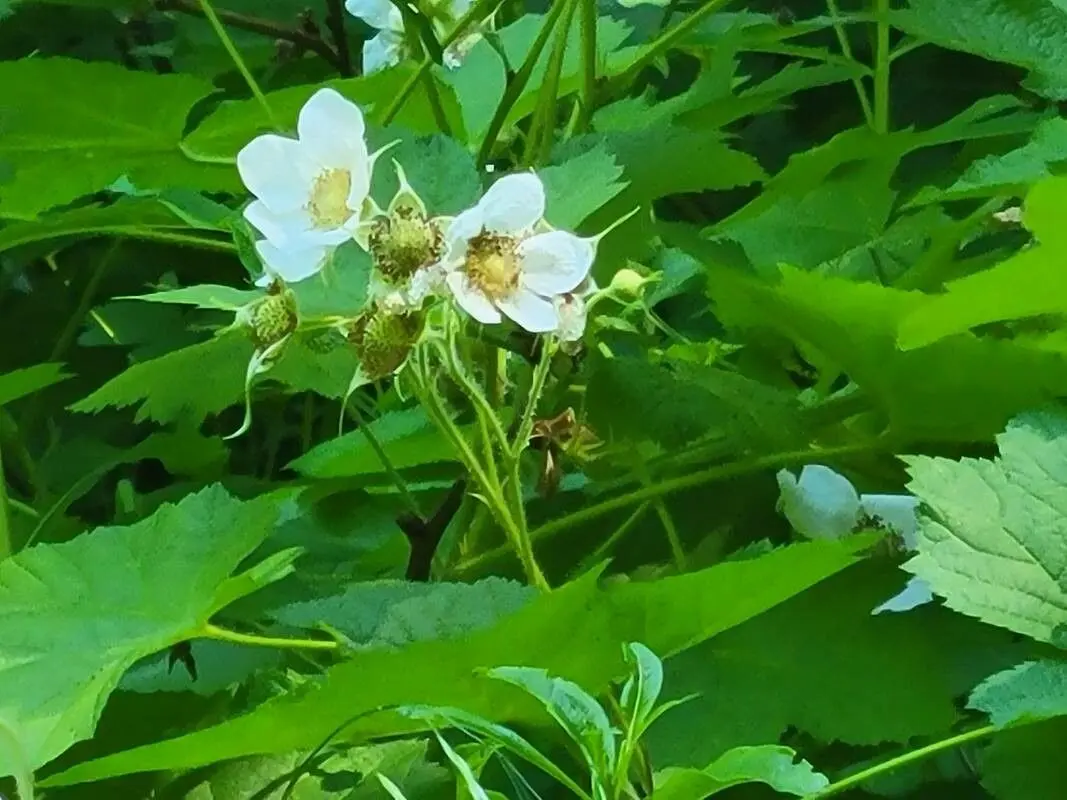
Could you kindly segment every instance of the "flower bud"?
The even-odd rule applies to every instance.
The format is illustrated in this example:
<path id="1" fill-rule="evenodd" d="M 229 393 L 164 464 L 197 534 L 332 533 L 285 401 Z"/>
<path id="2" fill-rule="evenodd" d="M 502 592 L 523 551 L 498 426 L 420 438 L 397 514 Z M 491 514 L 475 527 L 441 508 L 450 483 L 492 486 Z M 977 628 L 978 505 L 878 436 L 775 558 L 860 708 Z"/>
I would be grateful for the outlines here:
<path id="1" fill-rule="evenodd" d="M 624 268 L 616 272 L 611 281 L 610 285 L 613 290 L 623 295 L 635 298 L 640 296 L 643 287 L 649 280 L 634 270 L 628 268 Z"/>
<path id="2" fill-rule="evenodd" d="M 393 313 L 381 307 L 366 312 L 354 320 L 349 328 L 348 341 L 353 347 L 359 360 L 363 376 L 368 380 L 378 380 L 396 372 L 402 365 L 422 334 L 425 319 L 421 313 L 413 312 Z"/>

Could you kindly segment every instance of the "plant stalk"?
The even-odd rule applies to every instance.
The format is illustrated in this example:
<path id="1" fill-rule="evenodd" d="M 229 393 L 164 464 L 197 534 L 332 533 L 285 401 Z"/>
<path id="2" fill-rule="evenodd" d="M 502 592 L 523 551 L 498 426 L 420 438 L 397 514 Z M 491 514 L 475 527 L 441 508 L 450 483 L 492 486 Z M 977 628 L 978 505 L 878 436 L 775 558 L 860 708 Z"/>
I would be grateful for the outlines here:
<path id="1" fill-rule="evenodd" d="M 14 553 L 13 542 L 10 529 L 9 506 L 2 456 L 0 452 L 0 562 Z"/>
<path id="2" fill-rule="evenodd" d="M 889 106 L 891 61 L 889 15 L 890 0 L 874 0 L 877 17 L 876 26 L 876 59 L 874 79 L 874 129 L 876 133 L 885 134 L 889 133 Z"/>
<path id="3" fill-rule="evenodd" d="M 268 637 L 241 633 L 222 628 L 206 622 L 202 627 L 198 629 L 192 634 L 191 638 L 206 638 L 253 646 L 287 649 L 312 650 L 335 650 L 339 648 L 338 642 L 330 640 L 293 639 L 277 637 Z"/>
<path id="4" fill-rule="evenodd" d="M 249 88 L 253 95 L 259 103 L 272 127 L 276 130 L 282 130 L 264 94 L 219 18 L 209 0 L 198 0 L 200 7 L 209 23 Z"/>

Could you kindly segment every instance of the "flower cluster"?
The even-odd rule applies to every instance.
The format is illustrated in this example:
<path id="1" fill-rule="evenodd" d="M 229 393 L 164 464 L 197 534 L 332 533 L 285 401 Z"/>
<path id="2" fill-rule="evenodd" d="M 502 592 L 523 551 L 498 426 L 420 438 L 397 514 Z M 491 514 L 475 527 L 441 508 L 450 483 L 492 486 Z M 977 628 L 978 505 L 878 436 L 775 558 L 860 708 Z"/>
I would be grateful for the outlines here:
<path id="1" fill-rule="evenodd" d="M 847 478 L 824 465 L 807 465 L 802 469 L 799 479 L 787 470 L 781 470 L 777 476 L 780 492 L 779 509 L 797 532 L 809 539 L 840 539 L 869 524 L 885 528 L 896 537 L 901 548 L 912 552 L 918 548 L 917 498 L 909 495 L 859 494 Z M 929 584 L 917 577 L 912 577 L 901 592 L 875 608 L 873 613 L 906 611 L 931 601 L 933 597 Z"/>
<path id="2" fill-rule="evenodd" d="M 453 217 L 431 217 L 399 163 L 393 162 L 400 188 L 384 209 L 370 197 L 374 166 L 384 150 L 368 151 L 362 110 L 332 89 L 319 89 L 300 110 L 295 138 L 271 134 L 257 137 L 238 153 L 237 166 L 243 181 L 255 198 L 244 210 L 245 219 L 262 235 L 255 246 L 265 269 L 257 283 L 281 297 L 289 297 L 281 288 L 308 279 L 327 268 L 337 247 L 352 241 L 369 253 L 373 262 L 368 307 L 354 310 L 338 328 L 362 356 L 366 379 L 373 380 L 395 371 L 422 331 L 425 300 L 434 296 L 448 297 L 475 320 L 485 324 L 501 323 L 505 317 L 532 333 L 553 333 L 565 342 L 580 339 L 585 327 L 585 300 L 597 288 L 589 277 L 599 238 L 584 238 L 552 227 L 544 220 L 546 200 L 543 182 L 532 172 L 508 175 L 497 180 L 474 206 Z M 285 334 L 268 342 L 257 332 L 257 352 L 270 347 L 273 354 L 296 327 L 287 320 Z M 396 334 L 404 353 L 389 351 L 381 337 Z"/>

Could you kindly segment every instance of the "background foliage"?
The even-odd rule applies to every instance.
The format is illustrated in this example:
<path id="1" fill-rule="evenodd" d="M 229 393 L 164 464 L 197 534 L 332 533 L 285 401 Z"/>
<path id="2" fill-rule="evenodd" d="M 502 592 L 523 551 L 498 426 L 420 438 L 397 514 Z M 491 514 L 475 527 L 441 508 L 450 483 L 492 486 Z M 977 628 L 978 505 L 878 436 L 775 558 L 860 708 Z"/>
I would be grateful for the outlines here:
<path id="1" fill-rule="evenodd" d="M 272 123 L 198 3 L 185 0 L 0 0 L 0 770 L 2 791 L 56 797 L 232 799 L 288 796 L 304 798 L 386 797 L 382 774 L 410 800 L 466 793 L 513 797 L 570 792 L 535 770 L 489 758 L 490 735 L 433 737 L 437 717 L 398 712 L 396 706 L 449 707 L 519 731 L 576 782 L 584 761 L 536 696 L 484 670 L 528 666 L 582 688 L 587 716 L 623 726 L 617 702 L 638 642 L 663 659 L 663 700 L 686 700 L 642 729 L 634 786 L 655 796 L 1050 799 L 1067 786 L 1067 668 L 1062 655 L 1067 607 L 1067 259 L 1065 225 L 1067 5 L 1057 0 L 577 2 L 559 39 L 536 42 L 554 7 L 508 1 L 458 70 L 410 59 L 381 73 L 359 75 L 359 47 L 373 32 L 334 3 L 220 0 L 218 14 L 274 117 L 286 131 L 317 87 L 329 85 L 366 110 L 372 146 L 399 139 L 392 152 L 433 214 L 456 214 L 476 201 L 495 173 L 533 166 L 546 183 L 549 223 L 591 236 L 638 208 L 601 242 L 594 278 L 605 287 L 622 268 L 637 272 L 644 285 L 594 313 L 582 353 L 559 357 L 538 416 L 550 420 L 570 407 L 602 443 L 593 461 L 563 456 L 558 490 L 537 491 L 541 455 L 531 450 L 524 475 L 532 543 L 554 591 L 526 587 L 518 561 L 465 483 L 462 462 L 422 408 L 386 379 L 359 390 L 342 434 L 336 426 L 356 358 L 350 350 L 301 333 L 252 396 L 255 426 L 238 439 L 252 341 L 230 325 L 258 273 L 234 155 Z M 912 493 L 923 503 L 917 552 L 902 555 L 874 530 L 838 541 L 800 542 L 777 510 L 776 470 L 830 463 L 865 492 Z M 324 314 L 366 299 L 366 264 L 355 253 L 347 282 L 295 286 L 302 309 Z M 928 581 L 939 599 L 907 613 L 871 615 L 912 573 Z M 515 382 L 525 386 L 530 337 L 508 328 L 485 337 L 516 354 Z M 382 168 L 373 195 L 385 204 L 397 181 Z M 392 469 L 426 515 L 414 525 Z M 329 738 L 320 764 L 305 760 Z M 516 78 L 531 52 L 529 81 Z"/>

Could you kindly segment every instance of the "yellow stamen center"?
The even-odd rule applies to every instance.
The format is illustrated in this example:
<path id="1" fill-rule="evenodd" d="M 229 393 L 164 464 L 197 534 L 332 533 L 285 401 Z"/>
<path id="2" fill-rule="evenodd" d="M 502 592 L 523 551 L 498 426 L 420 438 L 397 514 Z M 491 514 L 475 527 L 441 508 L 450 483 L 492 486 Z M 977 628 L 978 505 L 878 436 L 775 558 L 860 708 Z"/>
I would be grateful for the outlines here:
<path id="1" fill-rule="evenodd" d="M 325 170 L 319 174 L 313 183 L 308 207 L 314 226 L 319 229 L 330 229 L 339 227 L 347 221 L 353 212 L 348 206 L 348 197 L 351 185 L 351 175 L 348 170 L 333 168 Z"/>
<path id="2" fill-rule="evenodd" d="M 509 237 L 483 233 L 472 238 L 468 244 L 468 254 L 464 269 L 469 282 L 492 300 L 499 300 L 507 298 L 518 288 L 520 275 L 519 263 L 516 251 L 517 241 Z"/>

